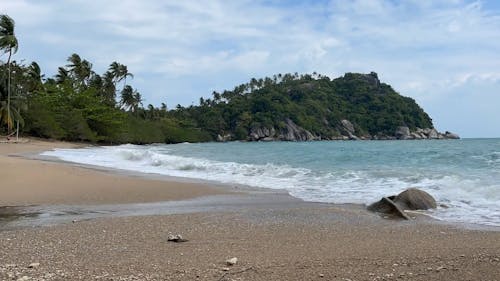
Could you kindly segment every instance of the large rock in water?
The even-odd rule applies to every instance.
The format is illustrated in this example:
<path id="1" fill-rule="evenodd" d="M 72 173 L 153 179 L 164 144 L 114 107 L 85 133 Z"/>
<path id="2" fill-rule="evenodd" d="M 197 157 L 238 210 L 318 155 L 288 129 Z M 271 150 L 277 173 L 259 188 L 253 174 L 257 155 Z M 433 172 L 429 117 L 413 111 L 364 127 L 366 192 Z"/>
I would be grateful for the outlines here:
<path id="1" fill-rule="evenodd" d="M 420 190 L 416 188 L 410 188 L 406 190 L 395 196 L 384 197 L 379 201 L 372 204 L 367 207 L 368 210 L 375 212 L 383 213 L 388 214 L 393 214 L 400 217 L 406 219 L 410 218 L 405 214 L 404 210 L 422 210 L 433 209 L 437 207 L 435 199 L 428 193 L 424 191 Z"/>
<path id="2" fill-rule="evenodd" d="M 456 134 L 448 131 L 446 131 L 444 135 L 445 138 L 448 139 L 460 139 L 459 135 Z"/>

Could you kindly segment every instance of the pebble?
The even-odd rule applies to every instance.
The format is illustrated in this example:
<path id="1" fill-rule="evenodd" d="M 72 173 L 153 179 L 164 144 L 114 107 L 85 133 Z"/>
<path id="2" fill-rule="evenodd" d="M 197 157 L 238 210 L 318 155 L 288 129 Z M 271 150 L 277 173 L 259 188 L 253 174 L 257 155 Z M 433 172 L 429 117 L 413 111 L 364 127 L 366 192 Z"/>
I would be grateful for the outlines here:
<path id="1" fill-rule="evenodd" d="M 444 269 L 446 269 L 446 267 L 442 266 L 438 266 L 440 267 L 436 268 L 436 271 L 440 271 Z"/>
<path id="2" fill-rule="evenodd" d="M 231 269 L 227 267 L 225 267 L 221 269 L 224 271 L 228 271 Z"/>
<path id="3" fill-rule="evenodd" d="M 40 263 L 36 262 L 37 263 L 32 263 L 27 267 L 30 268 L 36 268 L 40 266 Z"/>
<path id="4" fill-rule="evenodd" d="M 176 235 L 170 234 L 167 237 L 167 241 L 172 242 L 185 242 L 189 241 L 187 239 L 183 239 L 183 237 L 179 234 L 174 234 Z"/>
<path id="5" fill-rule="evenodd" d="M 227 260 L 226 259 L 226 264 L 230 266 L 231 266 L 235 265 L 238 261 L 239 260 L 235 257 L 234 257 L 232 258 L 231 258 Z"/>
<path id="6" fill-rule="evenodd" d="M 322 278 L 324 277 L 324 274 L 319 274 L 319 277 Z"/>

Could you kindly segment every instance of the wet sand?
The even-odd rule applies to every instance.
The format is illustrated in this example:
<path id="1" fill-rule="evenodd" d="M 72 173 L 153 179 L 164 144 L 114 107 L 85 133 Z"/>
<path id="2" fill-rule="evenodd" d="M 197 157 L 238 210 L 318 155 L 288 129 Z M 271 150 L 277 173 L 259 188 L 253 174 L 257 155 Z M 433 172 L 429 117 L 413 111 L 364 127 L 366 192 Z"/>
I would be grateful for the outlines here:
<path id="1" fill-rule="evenodd" d="M 388 220 L 366 211 L 360 206 L 344 206 L 308 203 L 288 197 L 272 195 L 265 200 L 237 201 L 231 194 L 215 195 L 234 201 L 230 206 L 212 201 L 218 208 L 171 215 L 107 217 L 61 222 L 54 226 L 32 227 L 0 231 L 0 280 L 111 280 L 374 280 L 500 280 L 500 231 L 496 229 L 469 229 L 459 225 L 450 225 L 418 217 L 411 221 Z M 134 195 L 134 186 L 130 186 L 132 195 L 126 196 L 115 190 L 109 177 L 126 182 L 137 179 L 141 185 L 135 188 L 149 186 L 153 194 L 155 186 L 164 195 L 155 198 L 180 198 L 170 190 L 161 191 L 155 182 L 140 178 L 133 178 L 62 164 L 6 157 L 9 152 L 1 148 L 0 165 L 7 163 L 12 171 L 22 168 L 24 177 L 34 178 L 33 170 L 54 169 L 52 178 L 66 177 L 90 180 L 96 188 L 95 195 L 79 202 L 78 196 L 68 194 L 69 199 L 59 194 L 64 188 L 51 190 L 48 185 L 42 185 L 51 193 L 41 201 L 45 204 L 70 204 L 129 203 L 134 201 L 149 202 L 157 201 L 145 195 Z M 1 182 L 1 202 L 36 204 L 38 197 L 21 194 L 4 199 L 5 186 Z M 167 242 L 168 233 L 181 234 L 190 241 L 183 243 Z M 24 183 L 26 192 L 37 192 L 37 181 L 10 179 Z M 107 192 L 106 200 L 99 201 L 99 184 Z M 200 194 L 213 196 L 204 190 L 224 191 L 202 185 Z M 232 266 L 225 265 L 225 260 L 237 256 L 238 262 Z M 76 191 L 80 197 L 86 188 L 83 183 Z M 1 179 L 12 177 L 22 175 L 3 173 Z M 186 198 L 195 198 L 199 193 L 185 193 Z M 46 175 L 45 182 L 58 182 Z M 199 199 L 192 199 L 191 204 L 200 205 Z M 170 182 L 173 189 L 183 184 Z M 249 193 L 248 198 L 255 198 L 255 194 Z M 238 194 L 241 198 L 245 200 L 245 194 Z"/>

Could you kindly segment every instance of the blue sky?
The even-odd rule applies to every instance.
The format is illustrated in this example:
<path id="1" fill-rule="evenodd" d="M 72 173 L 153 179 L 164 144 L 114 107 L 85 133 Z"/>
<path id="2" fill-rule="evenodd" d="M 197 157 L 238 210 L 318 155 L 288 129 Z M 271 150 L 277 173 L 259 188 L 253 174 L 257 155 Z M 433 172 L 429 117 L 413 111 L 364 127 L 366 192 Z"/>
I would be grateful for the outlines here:
<path id="1" fill-rule="evenodd" d="M 465 137 L 500 137 L 500 1 L 432 0 L 391 1 L 387 0 L 287 1 L 271 0 L 249 1 L 210 0 L 205 1 L 119 0 L 95 1 L 71 0 L 36 1 L 20 0 L 0 0 L 0 12 L 14 17 L 20 48 L 14 59 L 24 59 L 26 63 L 36 60 L 48 76 L 54 75 L 58 66 L 66 65 L 66 58 L 74 52 L 92 62 L 97 73 L 103 73 L 112 61 L 116 61 L 126 64 L 135 77 L 130 83 L 139 90 L 145 99 L 144 104 L 166 102 L 168 106 L 196 104 L 200 96 L 209 97 L 214 90 L 221 91 L 256 78 L 289 72 L 310 73 L 314 71 L 334 78 L 349 72 L 377 72 L 382 81 L 392 85 L 401 94 L 412 97 L 430 114 L 439 130 L 451 130 Z"/>

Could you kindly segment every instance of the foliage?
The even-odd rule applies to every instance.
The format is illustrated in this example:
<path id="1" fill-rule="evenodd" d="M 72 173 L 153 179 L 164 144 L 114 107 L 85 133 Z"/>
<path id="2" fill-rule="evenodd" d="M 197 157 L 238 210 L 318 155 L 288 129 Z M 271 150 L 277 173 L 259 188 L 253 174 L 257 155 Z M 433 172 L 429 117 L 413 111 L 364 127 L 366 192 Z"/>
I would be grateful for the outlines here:
<path id="1" fill-rule="evenodd" d="M 341 130 L 340 121 L 346 119 L 351 121 L 361 135 L 375 135 L 380 134 L 393 135 L 398 126 L 407 126 L 413 129 L 417 127 L 424 128 L 433 128 L 432 121 L 426 113 L 410 98 L 401 96 L 388 85 L 380 82 L 376 73 L 366 74 L 347 73 L 342 77 L 332 80 L 325 76 L 317 75 L 280 74 L 262 79 L 252 79 L 249 83 L 238 86 L 231 91 L 225 91 L 221 94 L 214 92 L 213 99 L 200 99 L 200 105 L 186 108 L 181 107 L 171 113 L 174 117 L 191 119 L 197 127 L 203 128 L 212 134 L 212 137 L 229 133 L 236 139 L 246 140 L 252 128 L 263 127 L 282 128 L 285 120 L 290 119 L 298 125 L 323 138 L 338 136 Z"/>

